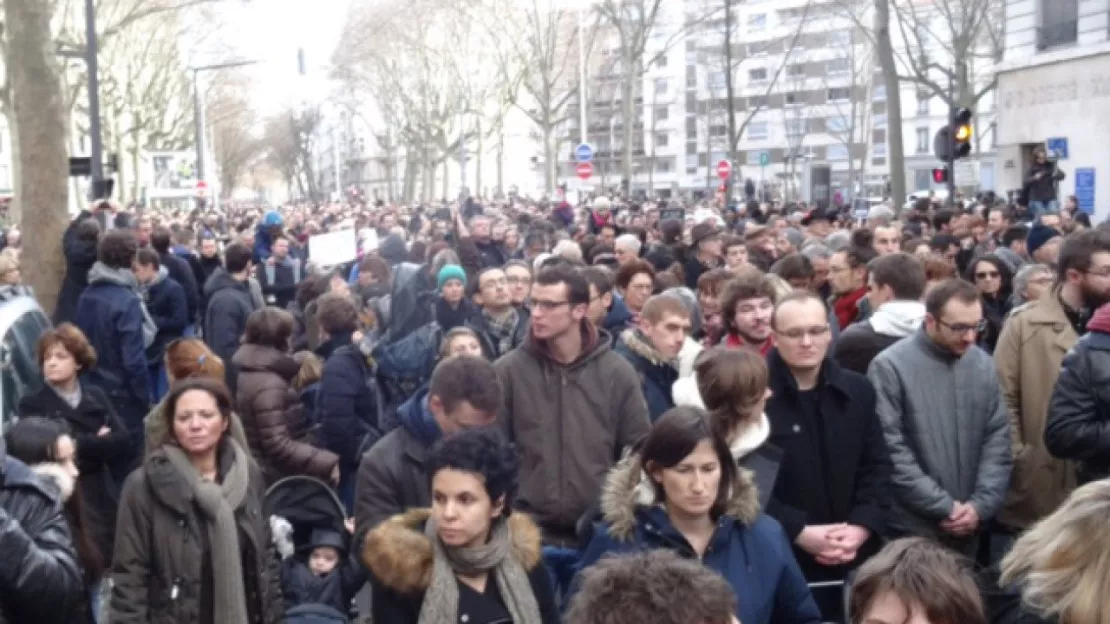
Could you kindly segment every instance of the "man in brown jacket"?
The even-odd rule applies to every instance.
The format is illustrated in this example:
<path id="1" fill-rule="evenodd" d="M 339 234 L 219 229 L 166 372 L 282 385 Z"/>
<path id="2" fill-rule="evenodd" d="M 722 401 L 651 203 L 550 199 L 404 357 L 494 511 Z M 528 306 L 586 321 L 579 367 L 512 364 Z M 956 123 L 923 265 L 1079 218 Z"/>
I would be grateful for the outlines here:
<path id="1" fill-rule="evenodd" d="M 1065 354 L 1085 331 L 1086 320 L 1091 312 L 1110 299 L 1110 233 L 1097 230 L 1088 230 L 1071 236 L 1064 241 L 1059 256 L 1057 287 L 1045 297 L 1015 309 L 1005 324 L 994 353 L 995 360 L 1010 416 L 1015 460 L 1006 503 L 998 518 L 1004 532 L 1017 533 L 1055 510 L 1076 486 L 1074 464 L 1053 458 L 1046 449 L 1044 442 L 1045 423 L 1051 397 Z M 1000 535 L 1000 543 L 992 545 L 992 551 L 1004 552 L 1015 535 Z"/>
<path id="2" fill-rule="evenodd" d="M 627 361 L 609 348 L 611 338 L 586 320 L 590 297 L 588 281 L 578 269 L 563 264 L 540 270 L 531 290 L 532 320 L 529 340 L 494 363 L 501 381 L 504 400 L 499 423 L 522 454 L 517 508 L 532 515 L 544 532 L 544 558 L 560 589 L 567 589 L 577 560 L 578 543 L 576 527 L 583 514 L 598 501 L 604 477 L 626 448 L 638 441 L 649 429 L 648 411 L 637 373 Z"/>

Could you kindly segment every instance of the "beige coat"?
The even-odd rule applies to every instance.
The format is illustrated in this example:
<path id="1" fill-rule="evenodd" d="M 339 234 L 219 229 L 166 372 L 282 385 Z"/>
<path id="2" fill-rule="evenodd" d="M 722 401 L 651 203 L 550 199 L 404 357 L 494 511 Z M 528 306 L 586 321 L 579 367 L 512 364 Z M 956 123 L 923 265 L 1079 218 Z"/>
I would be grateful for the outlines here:
<path id="1" fill-rule="evenodd" d="M 1023 529 L 1055 510 L 1076 486 L 1075 468 L 1072 463 L 1052 458 L 1044 445 L 1044 430 L 1051 397 L 1064 355 L 1079 339 L 1056 294 L 1050 294 L 1040 300 L 1015 309 L 1005 324 L 994 353 L 995 361 L 1010 417 L 1015 461 L 1006 502 L 998 517 L 1000 522 L 1014 528 Z"/>

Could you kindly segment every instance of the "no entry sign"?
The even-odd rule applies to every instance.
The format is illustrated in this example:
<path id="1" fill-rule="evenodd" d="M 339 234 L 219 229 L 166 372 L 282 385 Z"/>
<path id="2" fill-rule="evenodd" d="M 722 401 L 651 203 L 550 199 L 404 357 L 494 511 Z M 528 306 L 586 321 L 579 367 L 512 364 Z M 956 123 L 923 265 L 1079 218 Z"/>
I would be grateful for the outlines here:
<path id="1" fill-rule="evenodd" d="M 581 162 L 576 167 L 576 172 L 577 176 L 583 180 L 589 179 L 592 175 L 593 171 L 593 167 L 591 163 L 587 162 Z"/>
<path id="2" fill-rule="evenodd" d="M 720 160 L 717 164 L 717 173 L 719 178 L 723 180 L 730 177 L 732 167 L 730 162 L 727 160 Z"/>

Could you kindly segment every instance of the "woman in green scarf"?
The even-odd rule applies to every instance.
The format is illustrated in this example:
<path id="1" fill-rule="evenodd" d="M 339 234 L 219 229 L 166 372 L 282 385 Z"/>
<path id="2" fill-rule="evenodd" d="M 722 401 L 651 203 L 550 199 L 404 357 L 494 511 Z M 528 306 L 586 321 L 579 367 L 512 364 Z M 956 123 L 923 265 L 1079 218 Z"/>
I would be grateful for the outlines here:
<path id="1" fill-rule="evenodd" d="M 416 509 L 394 517 L 368 533 L 363 545 L 362 559 L 373 575 L 373 621 L 394 624 L 453 624 L 461 621 L 470 624 L 558 624 L 559 616 L 547 570 L 541 560 L 540 530 L 526 515 L 511 512 L 519 462 L 515 449 L 493 428 L 467 430 L 445 439 L 433 450 L 427 464 L 431 487 L 432 509 Z"/>

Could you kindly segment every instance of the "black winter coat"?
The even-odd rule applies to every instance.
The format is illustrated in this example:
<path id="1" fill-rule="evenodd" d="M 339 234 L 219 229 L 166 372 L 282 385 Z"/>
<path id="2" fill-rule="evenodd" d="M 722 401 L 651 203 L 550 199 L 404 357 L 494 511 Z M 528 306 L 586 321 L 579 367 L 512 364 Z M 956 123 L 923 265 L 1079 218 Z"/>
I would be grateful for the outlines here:
<path id="1" fill-rule="evenodd" d="M 323 577 L 317 577 L 308 567 L 306 554 L 298 554 L 283 560 L 281 568 L 281 582 L 286 612 L 293 607 L 310 604 L 325 605 L 346 614 L 355 595 L 366 582 L 366 573 L 357 557 L 344 553 L 341 557 L 339 564 L 333 572 Z"/>
<path id="2" fill-rule="evenodd" d="M 200 308 L 200 297 L 199 288 L 192 268 L 187 260 L 171 252 L 159 253 L 162 266 L 166 267 L 170 277 L 179 284 L 183 291 L 186 302 L 188 323 L 193 324 L 197 318 Z"/>
<path id="3" fill-rule="evenodd" d="M 357 468 L 360 455 L 381 438 L 380 407 L 377 386 L 371 366 L 356 344 L 352 344 L 350 333 L 332 337 L 316 351 L 325 361 L 317 399 L 317 415 L 324 447 L 339 455 L 341 471 L 345 473 Z"/>
<path id="4" fill-rule="evenodd" d="M 623 332 L 616 344 L 614 351 L 624 357 L 633 367 L 639 375 L 644 396 L 648 407 L 650 420 L 654 422 L 668 410 L 674 407 L 673 386 L 678 379 L 680 373 L 674 364 L 666 361 L 647 341 L 638 330 L 628 329 Z"/>
<path id="5" fill-rule="evenodd" d="M 834 344 L 832 356 L 836 363 L 847 370 L 865 375 L 870 364 L 882 351 L 902 338 L 877 333 L 869 321 L 863 320 L 852 324 L 841 333 Z"/>
<path id="6" fill-rule="evenodd" d="M 158 332 L 153 343 L 146 350 L 147 361 L 152 365 L 162 363 L 166 348 L 170 342 L 183 336 L 185 330 L 192 322 L 192 317 L 188 315 L 188 295 L 179 283 L 173 277 L 165 277 L 147 289 L 147 310 L 158 328 Z"/>
<path id="7" fill-rule="evenodd" d="M 234 395 L 237 375 L 231 358 L 239 346 L 249 316 L 256 308 L 247 282 L 234 279 L 221 268 L 209 278 L 204 288 L 207 305 L 204 324 L 204 333 L 205 341 L 212 351 L 222 359 L 225 365 L 228 386 Z"/>
<path id="8" fill-rule="evenodd" d="M 24 464 L 8 456 L 0 440 L 0 622 L 15 624 L 31 622 L 37 624 L 67 624 L 75 606 L 82 600 L 85 589 L 79 564 L 61 504 L 53 492 Z"/>
<path id="9" fill-rule="evenodd" d="M 112 557 L 117 510 L 123 482 L 134 458 L 134 452 L 127 429 L 106 395 L 99 389 L 89 384 L 82 384 L 81 402 L 74 409 L 49 386 L 43 386 L 36 393 L 23 396 L 19 404 L 20 417 L 36 416 L 65 422 L 77 445 L 77 465 L 80 472 L 76 485 L 76 490 L 81 499 L 85 531 L 106 561 Z M 100 437 L 96 433 L 105 425 L 112 431 L 108 435 Z"/>
<path id="10" fill-rule="evenodd" d="M 1051 398 L 1044 434 L 1045 445 L 1053 457 L 1078 461 L 1077 476 L 1080 485 L 1110 476 L 1110 334 L 1093 330 L 1078 341 L 1074 347 L 1065 357 Z"/>
<path id="11" fill-rule="evenodd" d="M 77 225 L 92 214 L 86 211 L 78 215 L 68 226 L 63 236 L 63 248 L 66 264 L 66 271 L 59 295 L 53 319 L 55 326 L 65 322 L 71 322 L 75 319 L 78 299 L 88 283 L 88 272 L 96 261 L 97 246 L 95 241 L 82 241 L 77 238 Z"/>
<path id="12" fill-rule="evenodd" d="M 881 548 L 881 535 L 885 532 L 891 466 L 876 408 L 876 394 L 866 377 L 842 368 L 829 358 L 824 361 L 817 388 L 817 423 L 806 422 L 795 378 L 775 348 L 768 354 L 769 386 L 773 393 L 766 405 L 766 413 L 771 425 L 770 443 L 782 450 L 783 456 L 767 513 L 779 521 L 792 544 L 805 526 L 845 522 L 870 529 L 871 537 L 859 550 L 855 561 L 849 565 L 832 568 L 818 564 L 812 555 L 795 546 L 795 555 L 808 582 L 839 580 Z M 815 423 L 817 431 L 809 430 Z"/>

